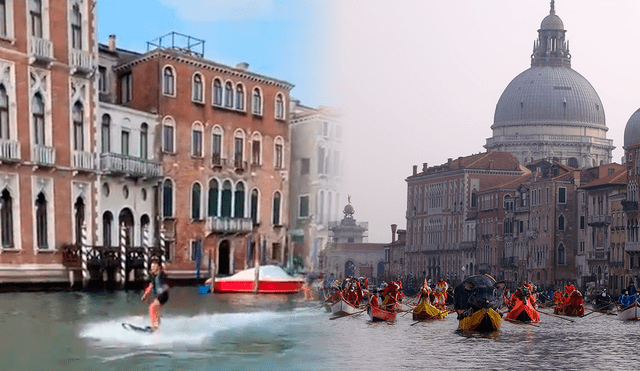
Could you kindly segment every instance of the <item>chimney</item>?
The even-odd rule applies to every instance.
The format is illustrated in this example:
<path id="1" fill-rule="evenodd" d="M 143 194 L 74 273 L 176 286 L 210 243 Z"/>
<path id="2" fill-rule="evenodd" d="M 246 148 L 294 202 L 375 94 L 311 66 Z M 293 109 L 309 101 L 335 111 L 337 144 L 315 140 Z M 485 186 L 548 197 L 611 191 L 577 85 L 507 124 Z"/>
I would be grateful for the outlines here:
<path id="1" fill-rule="evenodd" d="M 111 51 L 115 51 L 116 49 L 116 36 L 115 34 L 111 34 L 108 38 L 108 50 Z"/>
<path id="2" fill-rule="evenodd" d="M 489 160 L 489 168 L 490 170 L 494 169 L 494 167 L 493 160 Z"/>
<path id="3" fill-rule="evenodd" d="M 241 71 L 246 71 L 248 69 L 249 65 L 249 64 L 245 62 L 241 62 L 236 65 L 236 69 L 243 70 Z"/>
<path id="4" fill-rule="evenodd" d="M 574 170 L 573 174 L 574 178 L 574 185 L 575 183 L 576 187 L 580 187 L 580 182 L 581 184 L 580 177 L 580 171 L 578 170 Z"/>
<path id="5" fill-rule="evenodd" d="M 452 160 L 453 160 L 452 158 L 448 158 L 447 164 L 450 168 L 452 164 Z"/>
<path id="6" fill-rule="evenodd" d="M 393 244 L 396 240 L 395 237 L 396 235 L 397 225 L 395 224 L 391 224 L 392 236 L 392 242 Z"/>
<path id="7" fill-rule="evenodd" d="M 428 163 L 423 163 L 422 172 L 427 172 L 428 167 Z"/>
<path id="8" fill-rule="evenodd" d="M 413 175 L 417 175 L 417 165 L 413 165 Z"/>

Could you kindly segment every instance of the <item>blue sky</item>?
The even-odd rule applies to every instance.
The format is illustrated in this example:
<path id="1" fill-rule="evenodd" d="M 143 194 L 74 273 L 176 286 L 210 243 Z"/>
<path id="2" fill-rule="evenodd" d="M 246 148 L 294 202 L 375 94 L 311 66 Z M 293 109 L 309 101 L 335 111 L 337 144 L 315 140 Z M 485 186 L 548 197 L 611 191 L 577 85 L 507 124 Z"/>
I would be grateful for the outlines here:
<path id="1" fill-rule="evenodd" d="M 289 82 L 295 85 L 291 96 L 310 106 L 328 105 L 331 98 L 324 83 L 327 67 L 325 63 L 327 15 L 330 11 L 329 1 L 320 0 L 298 1 L 258 0 L 101 0 L 97 2 L 98 41 L 106 44 L 109 34 L 116 34 L 119 48 L 145 53 L 147 42 L 173 31 L 205 40 L 205 58 L 221 63 L 233 66 L 241 62 L 247 62 L 252 71 Z"/>

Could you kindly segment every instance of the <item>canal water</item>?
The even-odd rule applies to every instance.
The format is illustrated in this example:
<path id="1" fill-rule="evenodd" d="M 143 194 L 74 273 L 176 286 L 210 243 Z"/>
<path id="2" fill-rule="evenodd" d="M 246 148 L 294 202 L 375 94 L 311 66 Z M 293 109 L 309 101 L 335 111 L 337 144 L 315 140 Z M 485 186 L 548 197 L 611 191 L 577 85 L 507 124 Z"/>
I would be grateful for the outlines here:
<path id="1" fill-rule="evenodd" d="M 140 292 L 37 292 L 0 294 L 0 369 L 5 370 L 364 370 L 430 369 L 447 370 L 527 369 L 544 370 L 570 369 L 583 370 L 626 370 L 636 368 L 639 360 L 640 322 L 621 322 L 614 316 L 595 313 L 573 322 L 541 314 L 542 322 L 536 326 L 503 322 L 500 332 L 486 335 L 462 333 L 456 330 L 457 322 L 453 315 L 444 320 L 427 323 L 414 323 L 409 315 L 398 317 L 395 323 L 370 323 L 366 313 L 332 320 L 330 315 L 313 302 L 302 302 L 298 296 L 270 295 L 200 295 L 195 287 L 172 288 L 170 299 L 164 308 L 161 329 L 152 335 L 123 330 L 121 322 L 147 325 L 147 306 L 140 301 Z"/>

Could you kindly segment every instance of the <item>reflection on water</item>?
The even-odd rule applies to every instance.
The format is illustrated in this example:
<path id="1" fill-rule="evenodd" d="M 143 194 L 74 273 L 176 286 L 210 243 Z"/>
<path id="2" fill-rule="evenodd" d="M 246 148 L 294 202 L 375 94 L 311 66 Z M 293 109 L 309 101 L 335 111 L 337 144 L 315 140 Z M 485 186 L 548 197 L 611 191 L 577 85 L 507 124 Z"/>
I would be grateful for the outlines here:
<path id="1" fill-rule="evenodd" d="M 500 331 L 489 335 L 458 331 L 455 315 L 442 320 L 413 324 L 410 315 L 399 315 L 395 323 L 370 323 L 365 313 L 329 321 L 331 315 L 317 304 L 300 302 L 297 297 L 282 295 L 200 295 L 196 288 L 174 288 L 164 310 L 161 329 L 155 334 L 138 333 L 122 329 L 121 322 L 128 322 L 144 326 L 148 322 L 146 305 L 140 301 L 140 292 L 0 293 L 0 328 L 2 332 L 0 355 L 3 370 L 241 370 L 281 370 L 474 369 L 633 369 L 640 358 L 636 352 L 640 331 L 640 323 L 618 321 L 615 316 L 590 316 L 570 322 L 548 316 L 537 326 L 503 323 Z"/>

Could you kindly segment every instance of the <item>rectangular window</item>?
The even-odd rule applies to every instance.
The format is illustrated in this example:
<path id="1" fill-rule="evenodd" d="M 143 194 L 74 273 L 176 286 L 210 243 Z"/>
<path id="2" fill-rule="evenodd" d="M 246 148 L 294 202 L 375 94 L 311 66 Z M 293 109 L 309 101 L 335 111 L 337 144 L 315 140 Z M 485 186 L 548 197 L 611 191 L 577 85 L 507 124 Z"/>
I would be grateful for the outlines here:
<path id="1" fill-rule="evenodd" d="M 585 216 L 583 215 L 581 216 L 580 217 L 580 229 L 584 229 L 585 227 Z"/>
<path id="2" fill-rule="evenodd" d="M 192 155 L 195 157 L 202 157 L 202 138 L 203 134 L 202 131 L 198 130 L 193 130 L 192 133 Z"/>
<path id="3" fill-rule="evenodd" d="M 192 240 L 191 243 L 190 260 L 196 262 L 201 260 L 202 248 L 202 240 L 197 239 L 199 240 Z"/>
<path id="4" fill-rule="evenodd" d="M 132 75 L 133 74 L 129 73 L 123 75 L 120 79 L 121 87 L 121 103 L 126 103 L 132 100 Z"/>
<path id="5" fill-rule="evenodd" d="M 308 175 L 310 172 L 310 159 L 308 158 L 302 158 L 301 161 L 301 169 L 300 174 L 303 175 Z"/>
<path id="6" fill-rule="evenodd" d="M 235 138 L 235 142 L 234 161 L 234 165 L 236 169 L 242 169 L 243 167 L 243 139 L 241 138 Z"/>
<path id="7" fill-rule="evenodd" d="M 307 195 L 303 195 L 305 196 L 300 196 L 299 201 L 299 218 L 308 218 L 309 216 L 309 196 Z"/>
<path id="8" fill-rule="evenodd" d="M 127 156 L 129 155 L 129 140 L 130 134 L 128 131 L 124 130 L 121 133 L 121 154 Z"/>
<path id="9" fill-rule="evenodd" d="M 84 134 L 83 125 L 82 121 L 74 121 L 74 150 L 79 151 L 83 151 L 84 149 Z"/>
<path id="10" fill-rule="evenodd" d="M 165 125 L 163 127 L 163 148 L 164 152 L 173 153 L 174 151 L 174 130 L 173 126 Z"/>
<path id="11" fill-rule="evenodd" d="M 1 0 L 0 3 L 0 35 L 5 36 L 7 36 L 7 7 L 6 0 Z"/>
<path id="12" fill-rule="evenodd" d="M 43 38 L 42 15 L 42 3 L 39 1 L 29 1 L 29 5 L 31 24 L 31 35 L 37 38 Z"/>
<path id="13" fill-rule="evenodd" d="M 329 137 L 329 131 L 330 127 L 328 122 L 323 122 L 322 131 L 322 135 L 325 137 Z"/>
<path id="14" fill-rule="evenodd" d="M 546 187 L 546 202 L 548 205 L 549 201 L 549 187 Z"/>
<path id="15" fill-rule="evenodd" d="M 98 73 L 99 71 L 99 81 L 98 79 L 99 91 L 100 93 L 104 93 L 108 92 L 107 77 L 107 70 L 105 66 L 99 66 Z"/>
<path id="16" fill-rule="evenodd" d="M 212 152 L 212 161 L 214 165 L 221 165 L 221 135 L 219 134 L 215 134 L 213 135 Z"/>
<path id="17" fill-rule="evenodd" d="M 558 190 L 558 203 L 561 204 L 565 204 L 566 202 L 566 188 L 564 187 L 559 187 Z"/>

